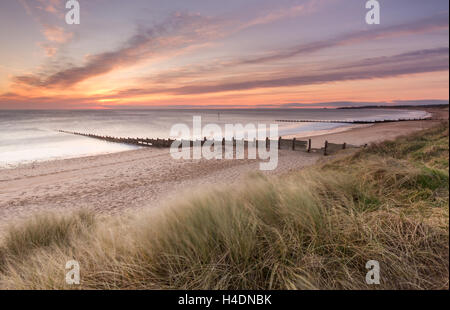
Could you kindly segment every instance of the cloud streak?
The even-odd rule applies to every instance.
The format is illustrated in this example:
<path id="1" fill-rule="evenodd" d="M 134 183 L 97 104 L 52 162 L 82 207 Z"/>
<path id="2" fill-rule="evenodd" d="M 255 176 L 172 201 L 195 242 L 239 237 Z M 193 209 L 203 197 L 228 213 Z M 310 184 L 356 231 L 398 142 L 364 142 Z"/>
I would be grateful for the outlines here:
<path id="1" fill-rule="evenodd" d="M 324 0 L 311 0 L 302 4 L 296 5 L 286 8 L 282 8 L 272 11 L 268 13 L 262 14 L 244 23 L 238 27 L 238 30 L 249 28 L 255 26 L 267 24 L 275 22 L 283 19 L 290 18 L 307 15 L 311 14 L 318 10 L 320 7 L 324 5 Z"/>
<path id="2" fill-rule="evenodd" d="M 159 93 L 168 93 L 174 95 L 187 95 L 249 90 L 260 88 L 288 87 L 293 86 L 301 86 L 333 82 L 355 80 L 365 80 L 369 79 L 393 77 L 402 75 L 441 71 L 448 70 L 449 50 L 447 46 L 434 49 L 427 49 L 409 52 L 396 55 L 372 58 L 368 58 L 360 61 L 351 62 L 337 67 L 322 68 L 319 73 L 304 74 L 278 78 L 272 78 L 255 80 L 249 76 L 245 81 L 237 82 L 224 81 L 213 84 L 198 84 L 185 86 L 176 88 L 159 89 L 131 89 L 120 92 L 119 96 Z"/>
<path id="3" fill-rule="evenodd" d="M 70 86 L 92 77 L 107 73 L 115 69 L 135 64 L 170 49 L 181 48 L 203 40 L 214 34 L 215 29 L 211 25 L 208 18 L 195 14 L 185 14 L 177 13 L 172 16 L 160 24 L 150 27 L 139 27 L 135 35 L 130 38 L 120 47 L 114 51 L 105 52 L 89 56 L 85 64 L 78 66 L 73 66 L 56 72 L 47 76 L 34 75 L 16 76 L 15 82 L 37 87 Z"/>
<path id="4" fill-rule="evenodd" d="M 362 31 L 345 34 L 331 39 L 318 41 L 307 44 L 302 44 L 288 49 L 282 50 L 263 56 L 245 59 L 236 63 L 239 64 L 256 64 L 281 60 L 299 55 L 313 53 L 325 49 L 359 43 L 363 42 L 401 36 L 407 35 L 418 34 L 434 31 L 448 29 L 448 14 L 438 14 L 440 15 L 433 16 L 413 22 L 407 23 L 369 30 Z"/>

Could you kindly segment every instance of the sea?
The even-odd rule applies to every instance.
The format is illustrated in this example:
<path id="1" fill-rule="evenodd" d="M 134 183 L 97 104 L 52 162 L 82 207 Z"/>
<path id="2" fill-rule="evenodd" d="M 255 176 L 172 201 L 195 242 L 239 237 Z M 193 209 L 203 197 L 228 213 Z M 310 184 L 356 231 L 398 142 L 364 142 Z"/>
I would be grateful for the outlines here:
<path id="1" fill-rule="evenodd" d="M 424 118 L 428 116 L 427 112 L 417 110 L 383 109 L 225 109 L 165 110 L 148 109 L 146 110 L 0 110 L 0 168 L 10 168 L 24 163 L 95 155 L 126 151 L 140 148 L 136 146 L 103 141 L 86 137 L 57 132 L 60 130 L 123 137 L 156 138 L 169 139 L 172 126 L 176 124 L 185 124 L 192 129 L 193 116 L 200 116 L 202 125 L 211 124 L 216 124 L 223 128 L 227 124 L 268 124 L 278 124 L 279 136 L 307 133 L 311 135 L 317 135 L 343 129 L 350 124 L 338 123 L 319 123 L 313 122 L 299 123 L 279 122 L 275 120 L 294 120 L 298 119 L 319 120 L 394 120 L 404 118 Z"/>

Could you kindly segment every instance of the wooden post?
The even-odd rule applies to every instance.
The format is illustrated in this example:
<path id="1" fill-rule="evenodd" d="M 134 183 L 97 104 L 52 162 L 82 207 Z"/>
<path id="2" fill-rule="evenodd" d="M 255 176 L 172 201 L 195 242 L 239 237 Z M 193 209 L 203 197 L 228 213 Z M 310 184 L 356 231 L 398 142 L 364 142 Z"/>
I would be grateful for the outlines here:
<path id="1" fill-rule="evenodd" d="M 278 139 L 278 149 L 281 149 L 281 135 Z"/>
<path id="2" fill-rule="evenodd" d="M 343 149 L 346 149 L 346 143 L 344 141 L 343 145 Z"/>
<path id="3" fill-rule="evenodd" d="M 308 142 L 308 147 L 307 152 L 309 153 L 311 150 L 311 139 L 309 139 Z"/>
<path id="4" fill-rule="evenodd" d="M 325 156 L 329 155 L 327 153 L 328 144 L 328 141 L 326 139 L 324 149 L 324 156 Z"/>
<path id="5" fill-rule="evenodd" d="M 266 149 L 269 148 L 269 143 L 270 145 L 269 139 L 270 138 L 266 137 Z"/>
<path id="6" fill-rule="evenodd" d="M 295 136 L 292 140 L 292 150 L 295 150 L 295 144 L 296 140 Z"/>

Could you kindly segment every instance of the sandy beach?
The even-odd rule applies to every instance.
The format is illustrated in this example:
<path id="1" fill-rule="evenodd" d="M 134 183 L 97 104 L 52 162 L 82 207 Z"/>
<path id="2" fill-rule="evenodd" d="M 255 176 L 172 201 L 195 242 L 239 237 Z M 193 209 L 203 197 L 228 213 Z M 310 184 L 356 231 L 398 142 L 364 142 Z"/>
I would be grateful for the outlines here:
<path id="1" fill-rule="evenodd" d="M 81 208 L 88 208 L 100 213 L 115 213 L 131 209 L 156 207 L 168 201 L 182 197 L 183 191 L 202 188 L 212 184 L 230 184 L 253 171 L 259 171 L 259 160 L 175 160 L 170 155 L 168 149 L 158 149 L 146 148 L 137 150 L 97 156 L 52 161 L 25 165 L 11 169 L 0 170 L 0 227 L 14 219 L 25 218 L 35 212 L 46 211 L 69 211 Z M 315 163 L 320 155 L 297 151 L 282 150 L 279 154 L 278 169 L 266 173 L 280 174 Z"/>
<path id="2" fill-rule="evenodd" d="M 82 208 L 92 209 L 101 214 L 112 214 L 134 209 L 159 207 L 173 199 L 180 199 L 186 191 L 204 190 L 205 186 L 234 183 L 253 171 L 258 171 L 259 160 L 175 160 L 170 155 L 168 149 L 158 149 L 146 148 L 137 150 L 96 156 L 59 160 L 22 165 L 15 168 L 0 170 L 0 230 L 13 221 L 30 217 L 34 212 L 51 211 L 66 212 Z M 353 128 L 351 130 L 312 137 L 313 147 L 321 147 L 325 140 L 336 143 L 346 142 L 350 144 L 359 145 L 390 139 L 419 130 L 431 127 L 440 121 L 419 121 L 378 124 Z M 281 174 L 311 165 L 324 158 L 321 154 L 287 150 L 280 150 L 277 169 L 264 173 Z M 448 117 L 445 111 L 439 118 Z"/>

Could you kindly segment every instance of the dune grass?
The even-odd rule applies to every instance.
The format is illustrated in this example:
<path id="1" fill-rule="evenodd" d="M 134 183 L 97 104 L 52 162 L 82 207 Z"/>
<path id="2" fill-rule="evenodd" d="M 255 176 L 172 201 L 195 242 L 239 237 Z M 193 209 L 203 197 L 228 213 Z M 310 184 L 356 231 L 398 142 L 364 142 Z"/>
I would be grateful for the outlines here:
<path id="1" fill-rule="evenodd" d="M 448 121 L 435 128 L 390 142 L 373 145 L 363 150 L 281 177 L 266 177 L 260 174 L 251 175 L 242 184 L 195 194 L 158 212 L 99 218 L 85 211 L 69 215 L 45 215 L 11 228 L 0 245 L 0 288 L 15 289 L 448 289 L 449 271 L 448 190 Z M 81 269 L 81 286 L 71 286 L 64 283 L 65 263 L 72 258 L 80 262 Z M 381 270 L 381 285 L 371 287 L 365 283 L 365 263 L 370 260 L 379 260 Z"/>

